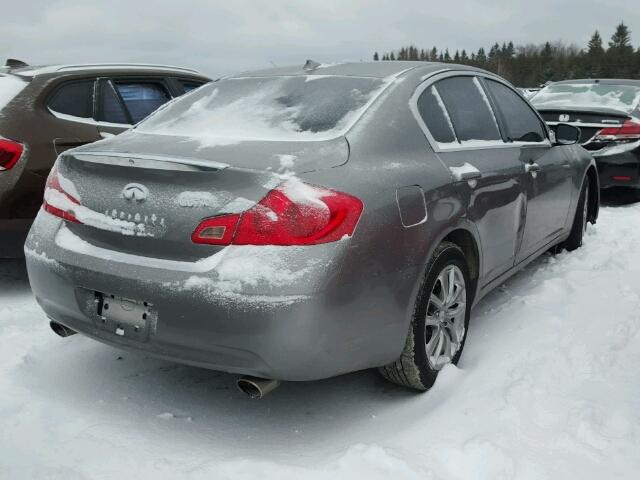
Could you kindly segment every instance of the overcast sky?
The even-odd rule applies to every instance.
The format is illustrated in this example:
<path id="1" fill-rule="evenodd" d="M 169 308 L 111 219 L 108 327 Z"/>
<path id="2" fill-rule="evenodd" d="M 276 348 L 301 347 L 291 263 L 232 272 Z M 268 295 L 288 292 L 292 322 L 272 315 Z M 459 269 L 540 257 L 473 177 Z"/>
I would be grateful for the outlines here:
<path id="1" fill-rule="evenodd" d="M 621 19 L 632 29 L 634 47 L 640 45 L 640 11 L 637 0 L 396 0 L 230 0 L 224 1 L 208 0 L 112 0 L 108 1 L 74 0 L 3 0 L 2 12 L 3 26 L 0 41 L 0 57 L 17 57 L 33 64 L 110 61 L 164 63 L 197 68 L 213 76 L 272 65 L 301 64 L 308 58 L 324 62 L 370 59 L 373 51 L 389 51 L 409 42 L 426 49 L 435 45 L 452 50 L 465 48 L 469 51 L 498 42 L 513 40 L 517 44 L 555 39 L 584 45 L 596 27 L 607 41 Z"/>

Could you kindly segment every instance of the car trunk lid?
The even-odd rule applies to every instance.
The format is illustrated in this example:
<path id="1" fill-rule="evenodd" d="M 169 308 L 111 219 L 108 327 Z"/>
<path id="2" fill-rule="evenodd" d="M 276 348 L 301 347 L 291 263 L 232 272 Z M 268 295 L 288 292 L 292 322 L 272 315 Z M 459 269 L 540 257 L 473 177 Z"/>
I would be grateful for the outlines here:
<path id="1" fill-rule="evenodd" d="M 77 237 L 99 247 L 124 253 L 180 261 L 196 261 L 211 255 L 223 247 L 212 245 L 200 245 L 192 243 L 191 234 L 203 219 L 223 214 L 242 212 L 252 207 L 287 176 L 320 167 L 345 163 L 348 157 L 348 148 L 344 138 L 305 146 L 293 141 L 276 146 L 271 142 L 258 142 L 262 145 L 232 145 L 210 148 L 205 151 L 186 148 L 182 143 L 169 154 L 159 145 L 149 145 L 140 153 L 133 153 L 135 143 L 125 143 L 125 148 L 118 149 L 108 144 L 79 148 L 61 155 L 56 167 L 61 187 L 81 204 L 75 208 L 80 223 L 67 222 L 67 228 Z"/>

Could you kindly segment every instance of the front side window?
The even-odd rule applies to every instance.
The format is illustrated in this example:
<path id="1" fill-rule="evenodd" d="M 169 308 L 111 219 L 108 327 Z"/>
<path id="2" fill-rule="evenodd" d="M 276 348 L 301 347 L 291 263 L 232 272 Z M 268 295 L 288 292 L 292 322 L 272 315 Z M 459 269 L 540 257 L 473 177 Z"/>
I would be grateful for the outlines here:
<path id="1" fill-rule="evenodd" d="M 491 80 L 486 80 L 486 86 L 491 93 L 501 113 L 504 120 L 504 127 L 509 141 L 534 142 L 541 142 L 545 140 L 546 136 L 539 118 L 535 114 L 522 98 L 506 86 L 498 82 Z"/>
<path id="2" fill-rule="evenodd" d="M 171 99 L 171 96 L 167 90 L 162 84 L 154 82 L 115 82 L 115 87 L 126 107 L 134 124 L 139 122 Z"/>
<path id="3" fill-rule="evenodd" d="M 443 79 L 435 84 L 436 89 L 445 106 L 451 120 L 458 141 L 462 144 L 489 142 L 493 143 L 502 141 L 496 120 L 487 97 L 479 82 L 475 77 L 467 76 L 460 76 Z"/>
<path id="4" fill-rule="evenodd" d="M 54 92 L 48 104 L 49 109 L 58 113 L 84 118 L 93 118 L 94 80 L 71 82 L 63 85 Z"/>

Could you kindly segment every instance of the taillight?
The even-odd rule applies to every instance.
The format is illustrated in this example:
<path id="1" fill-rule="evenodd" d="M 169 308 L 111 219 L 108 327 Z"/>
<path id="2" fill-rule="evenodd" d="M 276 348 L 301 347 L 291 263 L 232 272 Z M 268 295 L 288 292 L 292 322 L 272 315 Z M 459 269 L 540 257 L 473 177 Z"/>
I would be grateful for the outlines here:
<path id="1" fill-rule="evenodd" d="M 223 215 L 206 219 L 201 222 L 192 234 L 192 242 L 197 243 L 223 245 L 312 245 L 333 242 L 353 234 L 363 209 L 363 203 L 357 198 L 347 194 L 291 180 L 285 182 L 275 189 L 270 191 L 260 202 L 250 209 L 240 214 Z"/>
<path id="2" fill-rule="evenodd" d="M 632 120 L 626 120 L 621 127 L 610 127 L 600 130 L 596 138 L 598 140 L 609 141 L 632 140 L 636 140 L 640 139 L 640 123 Z"/>
<path id="3" fill-rule="evenodd" d="M 0 171 L 9 170 L 15 165 L 23 154 L 24 148 L 22 144 L 11 140 L 0 138 Z"/>
<path id="4" fill-rule="evenodd" d="M 62 219 L 76 223 L 82 223 L 76 217 L 74 210 L 75 206 L 80 205 L 80 201 L 64 190 L 60 183 L 60 179 L 57 170 L 57 165 L 54 165 L 48 177 L 45 188 L 43 208 L 49 213 Z"/>

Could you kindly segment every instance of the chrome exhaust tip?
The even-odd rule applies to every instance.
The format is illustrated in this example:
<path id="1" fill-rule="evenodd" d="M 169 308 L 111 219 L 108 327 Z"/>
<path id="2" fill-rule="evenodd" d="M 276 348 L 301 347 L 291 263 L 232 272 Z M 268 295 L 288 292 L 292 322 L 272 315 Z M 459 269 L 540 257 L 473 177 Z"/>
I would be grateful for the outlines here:
<path id="1" fill-rule="evenodd" d="M 280 380 L 269 379 L 265 379 L 249 376 L 243 376 L 237 380 L 237 388 L 251 398 L 256 399 L 262 398 L 269 393 L 277 388 L 280 384 Z"/>
<path id="2" fill-rule="evenodd" d="M 68 337 L 77 333 L 77 332 L 61 324 L 54 321 L 50 321 L 50 326 L 54 333 L 55 333 L 61 337 Z"/>

